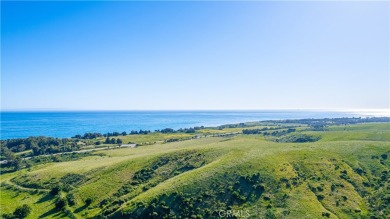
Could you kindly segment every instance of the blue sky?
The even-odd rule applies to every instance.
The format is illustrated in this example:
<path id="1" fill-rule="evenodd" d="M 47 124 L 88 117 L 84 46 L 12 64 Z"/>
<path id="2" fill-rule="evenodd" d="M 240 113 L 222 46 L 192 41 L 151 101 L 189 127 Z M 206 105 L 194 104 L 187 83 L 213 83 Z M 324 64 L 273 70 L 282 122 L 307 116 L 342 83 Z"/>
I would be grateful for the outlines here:
<path id="1" fill-rule="evenodd" d="M 78 2 L 7 2 L 1 1 L 1 106 L 3 110 L 28 109 L 108 110 L 227 109 L 370 109 L 389 108 L 390 91 L 389 60 L 389 2 L 282 2 Z"/>

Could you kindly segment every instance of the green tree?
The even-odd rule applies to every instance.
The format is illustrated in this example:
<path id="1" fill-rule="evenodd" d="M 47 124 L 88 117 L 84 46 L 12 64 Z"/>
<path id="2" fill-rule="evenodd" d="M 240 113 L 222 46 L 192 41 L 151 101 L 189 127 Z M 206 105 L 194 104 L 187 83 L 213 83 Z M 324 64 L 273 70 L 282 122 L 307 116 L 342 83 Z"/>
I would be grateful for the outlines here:
<path id="1" fill-rule="evenodd" d="M 93 202 L 92 198 L 88 198 L 85 200 L 85 204 L 88 206 Z"/>
<path id="2" fill-rule="evenodd" d="M 15 218 L 26 218 L 31 212 L 31 207 L 26 204 L 23 204 L 23 205 L 16 208 L 13 214 Z"/>
<path id="3" fill-rule="evenodd" d="M 55 203 L 55 205 L 56 209 L 60 210 L 64 209 L 67 205 L 68 204 L 66 199 L 64 198 L 58 198 Z"/>
<path id="4" fill-rule="evenodd" d="M 57 187 L 53 187 L 50 192 L 50 194 L 54 196 L 60 193 L 61 189 L 60 186 L 55 186 Z"/>
<path id="5" fill-rule="evenodd" d="M 13 160 L 12 165 L 13 166 L 15 170 L 19 170 L 21 169 L 23 165 L 23 160 L 19 157 L 15 157 L 17 158 Z"/>
<path id="6" fill-rule="evenodd" d="M 110 141 L 111 144 L 115 144 L 116 142 L 115 138 L 112 138 Z"/>
<path id="7" fill-rule="evenodd" d="M 2 145 L 1 148 L 1 152 L 8 162 L 13 162 L 11 161 L 15 160 L 16 157 L 14 153 L 6 147 Z"/>

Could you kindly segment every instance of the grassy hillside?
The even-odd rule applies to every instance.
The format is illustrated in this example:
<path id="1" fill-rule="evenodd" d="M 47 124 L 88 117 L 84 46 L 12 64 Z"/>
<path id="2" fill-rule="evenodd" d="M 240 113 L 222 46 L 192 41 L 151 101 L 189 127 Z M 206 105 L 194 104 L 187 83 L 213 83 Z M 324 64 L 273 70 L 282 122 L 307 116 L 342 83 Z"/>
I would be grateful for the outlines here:
<path id="1" fill-rule="evenodd" d="M 378 123 L 376 124 L 354 124 L 339 126 L 331 126 L 319 131 L 314 131 L 304 125 L 297 127 L 295 132 L 271 136 L 260 134 L 243 135 L 236 134 L 225 137 L 211 137 L 215 134 L 242 132 L 242 128 L 203 129 L 193 134 L 172 134 L 152 133 L 140 136 L 123 136 L 125 142 L 148 142 L 154 144 L 130 148 L 123 148 L 100 151 L 73 161 L 38 163 L 28 168 L 13 172 L 1 174 L 1 214 L 11 213 L 20 205 L 27 204 L 33 208 L 28 218 L 46 217 L 51 218 L 69 217 L 80 218 L 266 218 L 386 218 L 390 213 L 390 191 L 389 187 L 390 153 L 390 123 Z M 316 142 L 294 143 L 289 140 L 298 138 L 292 136 L 315 136 Z M 175 137 L 184 140 L 166 144 L 166 140 Z M 279 124 L 278 129 L 285 130 L 284 124 Z M 263 128 L 266 126 L 257 126 L 250 129 Z M 193 137 L 201 134 L 205 134 L 198 138 Z"/>

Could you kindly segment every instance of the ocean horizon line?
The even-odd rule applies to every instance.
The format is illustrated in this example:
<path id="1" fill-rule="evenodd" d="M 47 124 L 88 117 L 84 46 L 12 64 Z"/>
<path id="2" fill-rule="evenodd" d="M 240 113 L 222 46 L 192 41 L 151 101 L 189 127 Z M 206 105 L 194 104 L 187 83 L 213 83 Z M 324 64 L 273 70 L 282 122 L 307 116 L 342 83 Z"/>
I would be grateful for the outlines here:
<path id="1" fill-rule="evenodd" d="M 389 112 L 390 114 L 390 109 L 381 108 L 365 109 L 356 108 L 350 109 L 333 109 L 335 108 L 323 109 L 310 108 L 304 109 L 286 109 L 276 108 L 274 109 L 0 109 L 0 113 L 17 112 L 21 112 L 25 113 L 32 112 L 262 112 L 273 111 L 271 112 L 279 111 L 283 112 L 290 111 L 325 112 Z"/>

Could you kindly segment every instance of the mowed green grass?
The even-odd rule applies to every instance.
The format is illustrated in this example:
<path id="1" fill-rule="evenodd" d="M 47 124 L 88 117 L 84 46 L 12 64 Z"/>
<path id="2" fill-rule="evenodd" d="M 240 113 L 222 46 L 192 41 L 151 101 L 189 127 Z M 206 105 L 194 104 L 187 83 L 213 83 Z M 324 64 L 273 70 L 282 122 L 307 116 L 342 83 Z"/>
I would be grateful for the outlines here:
<path id="1" fill-rule="evenodd" d="M 132 182 L 134 173 L 147 166 L 160 157 L 169 154 L 195 151 L 204 154 L 205 165 L 195 169 L 181 173 L 161 182 L 147 190 L 133 191 L 134 196 L 121 205 L 119 210 L 130 211 L 135 209 L 135 203 L 142 201 L 148 203 L 157 197 L 179 191 L 195 195 L 212 187 L 212 183 L 227 181 L 227 176 L 236 175 L 247 175 L 260 173 L 278 184 L 283 177 L 289 181 L 298 176 L 297 168 L 306 175 L 304 180 L 299 181 L 298 185 L 292 188 L 281 186 L 276 194 L 271 188 L 264 194 L 271 197 L 271 201 L 258 200 L 254 202 L 234 205 L 232 209 L 246 209 L 250 211 L 253 219 L 263 215 L 265 206 L 271 203 L 276 215 L 286 218 L 321 218 L 322 212 L 330 212 L 330 218 L 358 218 L 369 214 L 367 203 L 358 192 L 362 183 L 375 174 L 372 170 L 380 171 L 389 171 L 389 160 L 382 163 L 372 157 L 390 152 L 390 131 L 389 124 L 359 124 L 355 125 L 330 127 L 327 131 L 316 132 L 306 131 L 305 133 L 321 136 L 321 140 L 313 143 L 279 143 L 267 141 L 260 135 L 240 135 L 233 137 L 213 137 L 194 139 L 178 142 L 100 151 L 105 156 L 98 156 L 86 157 L 81 160 L 40 165 L 34 167 L 29 171 L 24 170 L 16 173 L 2 175 L 1 181 L 26 184 L 39 182 L 45 190 L 45 182 L 59 180 L 68 173 L 74 173 L 81 174 L 87 177 L 87 181 L 73 190 L 76 200 L 76 205 L 71 208 L 76 216 L 80 218 L 92 218 L 101 212 L 99 203 L 115 194 L 122 186 Z M 36 218 L 41 215 L 56 218 L 65 216 L 54 210 L 53 200 L 48 197 L 42 202 L 37 202 L 46 195 L 42 193 L 33 193 L 21 190 L 13 190 L 1 185 L 1 213 L 11 213 L 17 206 L 26 203 L 34 208 L 29 218 Z M 184 137 L 190 137 L 192 134 L 169 134 L 165 135 L 161 134 L 130 136 L 125 140 L 135 142 L 135 136 L 139 142 L 152 142 L 158 139 Z M 289 198 L 283 206 L 277 206 L 278 194 L 287 194 Z M 348 175 L 356 185 L 347 182 L 339 177 L 342 170 L 347 171 Z M 357 168 L 361 168 L 367 171 L 367 176 L 362 176 L 353 171 Z M 86 198 L 93 198 L 91 206 L 85 206 Z M 332 191 L 332 183 L 344 185 Z M 312 192 L 312 187 L 321 187 L 322 191 Z M 318 195 L 324 195 L 323 200 L 318 200 Z M 260 208 L 260 215 L 253 213 Z M 371 191 L 375 188 L 363 188 Z M 343 202 L 343 196 L 349 198 Z M 288 210 L 289 214 L 283 214 Z M 340 203 L 337 207 L 336 202 Z M 228 130 L 232 132 L 237 130 Z"/>

